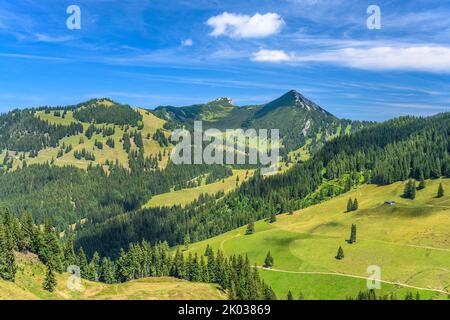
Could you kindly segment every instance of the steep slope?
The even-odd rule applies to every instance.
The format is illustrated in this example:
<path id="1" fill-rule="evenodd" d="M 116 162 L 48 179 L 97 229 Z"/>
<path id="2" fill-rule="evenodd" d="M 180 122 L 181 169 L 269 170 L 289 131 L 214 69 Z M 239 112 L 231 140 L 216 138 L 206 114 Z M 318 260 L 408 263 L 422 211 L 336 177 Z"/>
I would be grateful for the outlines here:
<path id="1" fill-rule="evenodd" d="M 220 98 L 207 104 L 176 108 L 177 107 L 158 107 L 153 111 L 155 115 L 167 121 L 167 128 L 185 127 L 192 128 L 193 121 L 202 119 L 204 128 L 216 128 L 220 130 L 241 128 L 246 129 L 252 128 L 257 129 L 279 129 L 283 147 L 281 152 L 285 157 L 290 152 L 306 146 L 310 153 L 317 151 L 325 141 L 335 137 L 357 131 L 372 124 L 371 123 L 339 119 L 303 96 L 294 89 L 269 103 L 261 105 L 237 107 L 232 105 L 231 99 L 225 98 Z"/>

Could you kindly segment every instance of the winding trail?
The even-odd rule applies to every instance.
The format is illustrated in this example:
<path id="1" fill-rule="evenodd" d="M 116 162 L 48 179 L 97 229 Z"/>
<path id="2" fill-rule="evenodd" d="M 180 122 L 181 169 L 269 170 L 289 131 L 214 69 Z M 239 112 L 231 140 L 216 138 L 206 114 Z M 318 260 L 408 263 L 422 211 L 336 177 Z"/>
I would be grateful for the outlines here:
<path id="1" fill-rule="evenodd" d="M 440 248 L 428 246 L 415 245 L 411 244 L 405 244 L 392 242 L 380 240 L 376 240 L 376 241 L 388 244 L 399 246 L 403 246 L 416 248 L 434 250 L 448 252 L 450 252 L 450 249 L 444 248 Z"/>
<path id="2" fill-rule="evenodd" d="M 261 269 L 274 272 L 289 273 L 293 274 L 316 275 L 324 275 L 339 276 L 359 279 L 368 280 L 372 280 L 368 278 L 363 276 L 347 274 L 335 272 L 328 272 L 300 271 L 292 271 L 270 268 L 265 268 L 261 266 L 258 266 L 258 269 Z M 445 294 L 450 294 L 450 292 L 445 290 L 428 288 L 419 287 L 406 284 L 398 282 L 394 282 L 385 280 L 378 280 L 382 283 L 401 286 L 418 290 L 428 291 L 440 293 Z"/>

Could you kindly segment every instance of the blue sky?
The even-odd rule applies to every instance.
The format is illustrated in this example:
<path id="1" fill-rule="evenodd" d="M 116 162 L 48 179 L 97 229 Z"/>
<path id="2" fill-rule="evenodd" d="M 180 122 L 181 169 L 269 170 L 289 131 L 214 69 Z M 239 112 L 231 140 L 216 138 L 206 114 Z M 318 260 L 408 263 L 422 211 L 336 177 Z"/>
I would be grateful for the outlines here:
<path id="1" fill-rule="evenodd" d="M 159 105 L 181 106 L 209 101 L 220 96 L 232 97 L 237 105 L 265 103 L 294 88 L 339 117 L 355 119 L 382 120 L 405 114 L 427 115 L 450 110 L 450 1 L 412 0 L 408 1 L 282 0 L 275 1 L 159 0 L 16 0 L 0 0 L 0 111 L 4 112 L 16 107 L 31 107 L 43 105 L 64 105 L 76 103 L 95 97 L 107 97 L 134 106 L 153 108 Z M 368 30 L 366 23 L 368 6 L 374 4 L 381 8 L 381 30 Z M 68 30 L 66 8 L 77 4 L 81 10 L 81 30 Z"/>

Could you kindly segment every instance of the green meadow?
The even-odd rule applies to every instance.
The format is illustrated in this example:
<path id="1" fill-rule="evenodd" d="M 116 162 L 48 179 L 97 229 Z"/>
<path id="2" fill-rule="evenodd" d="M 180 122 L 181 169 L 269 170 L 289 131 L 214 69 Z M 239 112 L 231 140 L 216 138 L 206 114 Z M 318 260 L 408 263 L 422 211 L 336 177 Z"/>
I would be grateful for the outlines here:
<path id="1" fill-rule="evenodd" d="M 398 298 L 403 298 L 407 292 L 419 292 L 422 299 L 446 299 L 450 292 L 450 197 L 435 198 L 439 182 L 443 183 L 445 190 L 450 190 L 450 179 L 427 181 L 427 187 L 419 191 L 415 200 L 402 199 L 404 183 L 397 183 L 387 186 L 364 185 L 345 194 L 318 205 L 297 211 L 292 215 L 285 214 L 277 216 L 277 222 L 271 224 L 266 221 L 258 221 L 255 225 L 255 234 L 245 235 L 246 226 L 219 236 L 189 246 L 189 252 L 203 254 L 208 244 L 216 250 L 221 248 L 227 255 L 240 254 L 248 255 L 249 259 L 260 268 L 262 278 L 272 286 L 279 298 L 284 298 L 290 289 L 296 298 L 301 291 L 306 299 L 344 299 L 348 297 L 355 297 L 360 290 L 367 290 L 368 266 L 380 266 L 381 274 L 381 290 L 377 291 L 378 295 L 395 293 Z M 349 197 L 358 198 L 359 208 L 356 212 L 346 212 L 346 207 Z M 346 241 L 349 237 L 352 223 L 357 225 L 357 243 L 350 244 Z M 275 261 L 272 269 L 262 268 L 266 255 L 269 250 Z M 341 261 L 335 258 L 339 245 L 343 248 L 345 257 Z M 383 204 L 388 200 L 397 201 L 396 205 Z"/>

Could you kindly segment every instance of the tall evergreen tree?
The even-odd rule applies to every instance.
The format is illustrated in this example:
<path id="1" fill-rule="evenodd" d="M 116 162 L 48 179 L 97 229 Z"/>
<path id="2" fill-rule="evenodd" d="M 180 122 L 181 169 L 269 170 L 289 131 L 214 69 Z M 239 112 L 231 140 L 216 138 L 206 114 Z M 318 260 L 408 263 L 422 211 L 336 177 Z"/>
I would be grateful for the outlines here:
<path id="1" fill-rule="evenodd" d="M 440 183 L 438 188 L 437 197 L 438 198 L 440 198 L 444 196 L 444 189 L 442 183 Z"/>
<path id="2" fill-rule="evenodd" d="M 416 189 L 421 190 L 425 189 L 426 185 L 423 173 L 422 171 L 420 174 L 420 175 L 418 188 Z"/>
<path id="3" fill-rule="evenodd" d="M 270 218 L 269 222 L 272 223 L 276 222 L 277 220 L 276 213 L 272 213 L 270 217 Z"/>
<path id="4" fill-rule="evenodd" d="M 255 231 L 255 225 L 253 219 L 252 222 L 251 220 L 247 226 L 246 235 L 250 235 L 254 233 Z"/>
<path id="5" fill-rule="evenodd" d="M 287 300 L 294 300 L 293 296 L 291 291 L 289 290 L 287 294 Z"/>
<path id="6" fill-rule="evenodd" d="M 267 254 L 267 255 L 264 262 L 264 267 L 269 268 L 273 267 L 274 263 L 274 260 L 270 252 L 270 250 Z"/>
<path id="7" fill-rule="evenodd" d="M 359 207 L 359 204 L 357 199 L 356 197 L 353 203 L 352 210 L 353 211 L 357 211 Z"/>
<path id="8" fill-rule="evenodd" d="M 89 274 L 87 258 L 85 253 L 83 249 L 83 247 L 80 247 L 78 254 L 78 265 L 80 268 L 80 274 L 82 278 L 87 279 Z"/>
<path id="9" fill-rule="evenodd" d="M 52 292 L 55 290 L 57 283 L 57 281 L 51 265 L 47 265 L 46 276 L 43 285 L 43 289 L 47 291 Z"/>
<path id="10" fill-rule="evenodd" d="M 353 202 L 351 198 L 349 198 L 347 204 L 347 212 L 349 212 L 353 211 Z"/>
<path id="11" fill-rule="evenodd" d="M 10 228 L 4 221 L 2 223 L 0 216 L 0 278 L 9 281 L 14 281 L 17 270 L 17 266 L 15 261 L 13 237 Z"/>
<path id="12" fill-rule="evenodd" d="M 335 258 L 338 260 L 342 260 L 344 257 L 344 252 L 342 247 L 340 246 L 338 250 L 338 252 Z"/>
<path id="13" fill-rule="evenodd" d="M 107 257 L 103 258 L 103 259 L 101 267 L 100 280 L 108 284 L 111 284 L 115 282 L 115 278 L 113 264 L 109 257 Z"/>
<path id="14" fill-rule="evenodd" d="M 350 243 L 351 244 L 356 242 L 356 225 L 354 224 L 352 224 L 351 228 L 351 232 L 350 237 L 348 243 Z"/>

